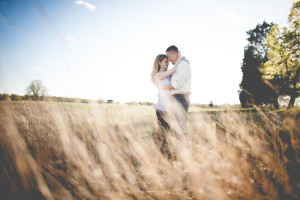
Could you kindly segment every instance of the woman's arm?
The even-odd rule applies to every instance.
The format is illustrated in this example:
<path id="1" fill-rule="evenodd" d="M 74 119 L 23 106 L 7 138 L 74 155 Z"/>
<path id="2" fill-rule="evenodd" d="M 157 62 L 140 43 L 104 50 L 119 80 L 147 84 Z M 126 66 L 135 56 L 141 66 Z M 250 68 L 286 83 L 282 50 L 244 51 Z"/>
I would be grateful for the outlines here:
<path id="1" fill-rule="evenodd" d="M 172 68 L 173 69 L 168 70 L 164 72 L 159 72 L 155 74 L 155 79 L 160 79 L 158 80 L 164 79 L 164 78 L 169 76 L 175 73 L 180 62 L 186 58 L 182 57 L 181 56 L 179 53 L 179 57 L 178 59 Z"/>
<path id="2" fill-rule="evenodd" d="M 169 76 L 175 73 L 176 69 L 177 69 L 178 65 L 175 66 L 175 64 L 172 68 L 172 69 L 162 72 L 160 72 L 156 73 L 154 78 L 157 79 L 162 80 L 160 79 L 164 79 L 164 78 Z"/>

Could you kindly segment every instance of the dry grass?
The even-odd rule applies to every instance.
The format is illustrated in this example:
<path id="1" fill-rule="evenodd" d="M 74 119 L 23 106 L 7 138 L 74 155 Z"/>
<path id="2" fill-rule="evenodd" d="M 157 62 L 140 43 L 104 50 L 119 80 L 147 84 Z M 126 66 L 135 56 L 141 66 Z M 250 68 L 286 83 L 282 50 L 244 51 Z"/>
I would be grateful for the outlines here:
<path id="1" fill-rule="evenodd" d="M 227 111 L 210 114 L 194 112 L 190 114 L 189 128 L 190 132 L 190 139 L 188 143 L 176 139 L 171 132 L 168 136 L 168 148 L 171 158 L 161 154 L 154 142 L 156 123 L 156 117 L 153 109 L 149 106 L 81 104 L 63 104 L 39 102 L 23 102 L 19 103 L 3 102 L 0 106 L 0 144 L 1 166 L 0 181 L 1 195 L 5 193 L 9 199 L 171 199 L 296 199 L 300 197 L 299 162 L 300 137 L 299 132 L 299 114 L 295 111 L 278 114 L 266 111 L 251 114 Z"/>

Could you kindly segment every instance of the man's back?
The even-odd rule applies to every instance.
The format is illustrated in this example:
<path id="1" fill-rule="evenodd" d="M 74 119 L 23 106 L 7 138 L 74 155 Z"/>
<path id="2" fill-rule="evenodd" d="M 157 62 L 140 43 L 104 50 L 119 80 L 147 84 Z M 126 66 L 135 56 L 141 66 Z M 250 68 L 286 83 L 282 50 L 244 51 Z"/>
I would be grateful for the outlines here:
<path id="1" fill-rule="evenodd" d="M 183 60 L 182 60 L 178 66 L 177 70 L 176 71 L 172 76 L 171 82 L 172 86 L 176 89 L 172 90 L 171 89 L 171 94 L 191 94 L 191 70 L 190 65 L 187 61 Z"/>

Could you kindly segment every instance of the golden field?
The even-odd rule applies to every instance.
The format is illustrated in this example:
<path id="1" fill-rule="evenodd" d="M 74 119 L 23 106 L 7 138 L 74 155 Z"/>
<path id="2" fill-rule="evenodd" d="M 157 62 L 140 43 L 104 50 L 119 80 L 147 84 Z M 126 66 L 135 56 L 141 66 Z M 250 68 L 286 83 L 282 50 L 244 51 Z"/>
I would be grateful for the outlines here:
<path id="1" fill-rule="evenodd" d="M 99 104 L 93 103 L 87 104 L 43 102 L 0 102 L 0 143 L 1 165 L 0 183 L 1 193 L 6 195 L 10 199 L 161 199 L 300 199 L 300 159 L 300 128 L 299 124 L 300 116 L 299 111 L 295 110 L 280 112 L 273 112 L 268 110 L 244 111 L 223 109 L 210 112 L 197 108 L 190 108 L 189 123 L 190 140 L 186 142 L 178 140 L 171 131 L 167 137 L 169 157 L 162 155 L 155 143 L 156 118 L 154 109 L 150 106 L 142 105 L 112 104 Z"/>

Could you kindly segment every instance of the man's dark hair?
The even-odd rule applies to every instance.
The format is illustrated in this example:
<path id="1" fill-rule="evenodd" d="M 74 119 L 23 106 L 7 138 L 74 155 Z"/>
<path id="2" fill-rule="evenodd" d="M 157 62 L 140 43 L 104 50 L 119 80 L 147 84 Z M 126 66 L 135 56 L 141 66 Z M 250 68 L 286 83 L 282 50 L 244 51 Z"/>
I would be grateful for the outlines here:
<path id="1" fill-rule="evenodd" d="M 171 46 L 166 49 L 166 52 L 173 51 L 179 52 L 177 51 L 179 51 L 177 47 L 174 45 Z"/>

